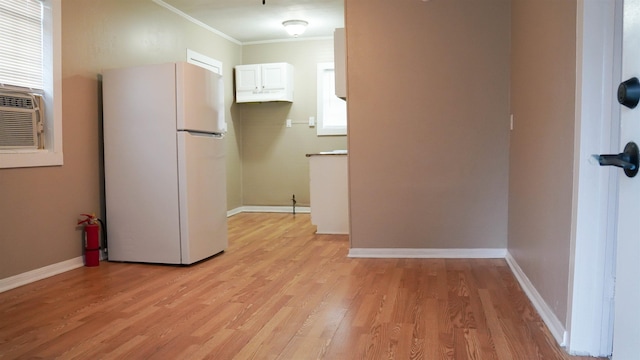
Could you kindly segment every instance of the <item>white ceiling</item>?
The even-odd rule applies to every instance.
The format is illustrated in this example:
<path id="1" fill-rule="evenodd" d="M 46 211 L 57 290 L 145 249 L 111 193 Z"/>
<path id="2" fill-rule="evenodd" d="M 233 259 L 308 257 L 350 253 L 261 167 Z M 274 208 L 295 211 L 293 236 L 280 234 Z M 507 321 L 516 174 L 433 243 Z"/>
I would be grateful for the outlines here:
<path id="1" fill-rule="evenodd" d="M 309 23 L 306 32 L 299 37 L 300 39 L 320 37 L 331 37 L 335 28 L 344 27 L 344 0 L 266 0 L 263 6 L 263 0 L 153 0 L 161 5 L 168 5 L 242 43 L 291 39 L 284 29 L 282 22 L 286 20 L 304 20 Z"/>

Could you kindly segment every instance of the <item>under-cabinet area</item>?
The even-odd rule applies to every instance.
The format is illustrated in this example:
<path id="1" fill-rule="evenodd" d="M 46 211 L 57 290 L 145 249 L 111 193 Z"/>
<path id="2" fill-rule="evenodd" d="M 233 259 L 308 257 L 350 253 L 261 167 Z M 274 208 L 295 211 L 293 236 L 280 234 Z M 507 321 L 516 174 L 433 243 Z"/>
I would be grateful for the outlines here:
<path id="1" fill-rule="evenodd" d="M 322 152 L 314 154 L 308 154 L 310 165 L 310 185 L 311 219 L 312 224 L 317 226 L 316 233 L 321 234 L 349 234 L 348 191 L 348 162 L 347 152 L 343 150 L 335 150 L 337 151 Z"/>

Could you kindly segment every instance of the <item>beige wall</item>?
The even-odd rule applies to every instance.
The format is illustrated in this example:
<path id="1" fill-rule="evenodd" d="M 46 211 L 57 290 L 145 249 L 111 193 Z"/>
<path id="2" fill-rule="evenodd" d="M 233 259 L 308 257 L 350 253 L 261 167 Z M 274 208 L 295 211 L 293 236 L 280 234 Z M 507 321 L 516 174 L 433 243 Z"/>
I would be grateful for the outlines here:
<path id="1" fill-rule="evenodd" d="M 560 320 L 566 318 L 571 202 L 575 69 L 575 1 L 500 0 L 408 2 L 346 0 L 349 84 L 349 132 L 352 246 L 358 248 L 486 248 L 507 246 L 507 194 L 509 208 L 508 249 Z M 100 97 L 98 75 L 103 69 L 138 64 L 182 60 L 187 47 L 223 61 L 225 66 L 229 126 L 228 208 L 244 205 L 289 205 L 291 195 L 295 193 L 300 205 L 308 204 L 308 163 L 304 153 L 347 147 L 345 137 L 317 138 L 313 129 L 299 123 L 287 130 L 283 120 L 305 121 L 315 113 L 315 62 L 332 60 L 331 41 L 296 42 L 243 46 L 233 44 L 193 25 L 149 1 L 111 0 L 64 0 L 63 5 L 63 108 L 65 166 L 59 167 L 0 170 L 0 279 L 80 256 L 82 234 L 74 225 L 80 212 L 102 212 L 99 143 Z M 235 64 L 287 61 L 296 67 L 296 97 L 293 104 L 233 104 L 232 69 Z M 509 134 L 509 85 L 516 128 Z"/>
<path id="2" fill-rule="evenodd" d="M 576 0 L 559 1 L 515 0 L 512 6 L 512 51 L 511 102 L 515 123 L 511 136 L 510 159 L 509 226 L 509 251 L 535 287 L 560 320 L 566 319 L 569 269 L 573 182 L 576 64 Z"/>
<path id="3" fill-rule="evenodd" d="M 351 240 L 353 248 L 505 248 L 507 244 L 507 214 L 509 101 L 510 0 L 462 1 L 418 1 L 346 0 L 347 58 L 348 73 L 351 228 Z"/>
<path id="4" fill-rule="evenodd" d="M 298 206 L 309 206 L 309 160 L 304 154 L 336 149 L 346 149 L 347 143 L 346 136 L 317 136 L 315 127 L 309 127 L 307 123 L 310 115 L 316 117 L 317 62 L 333 62 L 333 40 L 311 40 L 309 41 L 296 41 L 243 46 L 242 59 L 244 64 L 279 62 L 288 62 L 294 66 L 294 102 L 250 103 L 235 104 L 234 109 L 238 111 L 242 120 L 243 198 L 244 205 L 278 206 L 291 204 L 292 195 L 295 194 Z M 293 124 L 291 128 L 285 128 L 286 119 L 292 119 Z"/>
<path id="5" fill-rule="evenodd" d="M 112 0 L 66 0 L 62 2 L 63 90 L 63 128 L 64 166 L 56 167 L 0 170 L 0 188 L 2 192 L 0 206 L 0 279 L 77 257 L 82 254 L 82 232 L 75 226 L 78 215 L 83 212 L 101 213 L 103 206 L 101 194 L 100 131 L 99 123 L 101 115 L 98 74 L 105 68 L 185 60 L 187 47 L 222 61 L 224 65 L 227 104 L 230 108 L 233 100 L 232 81 L 232 67 L 240 62 L 241 47 L 196 26 L 150 1 Z M 229 209 L 241 205 L 239 150 L 239 125 L 234 121 L 237 116 L 234 112 L 227 114 L 230 128 L 228 139 L 228 157 Z"/>

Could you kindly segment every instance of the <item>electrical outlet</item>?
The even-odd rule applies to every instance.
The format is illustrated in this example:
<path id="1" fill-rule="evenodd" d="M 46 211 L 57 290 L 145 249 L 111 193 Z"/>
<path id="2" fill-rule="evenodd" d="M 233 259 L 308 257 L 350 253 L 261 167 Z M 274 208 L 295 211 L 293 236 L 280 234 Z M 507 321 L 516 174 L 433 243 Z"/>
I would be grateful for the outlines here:
<path id="1" fill-rule="evenodd" d="M 315 125 L 315 117 L 311 116 L 309 118 L 309 127 L 314 127 Z"/>
<path id="2" fill-rule="evenodd" d="M 292 121 L 291 119 L 287 119 L 286 122 L 286 126 L 287 128 L 291 128 L 292 126 Z"/>

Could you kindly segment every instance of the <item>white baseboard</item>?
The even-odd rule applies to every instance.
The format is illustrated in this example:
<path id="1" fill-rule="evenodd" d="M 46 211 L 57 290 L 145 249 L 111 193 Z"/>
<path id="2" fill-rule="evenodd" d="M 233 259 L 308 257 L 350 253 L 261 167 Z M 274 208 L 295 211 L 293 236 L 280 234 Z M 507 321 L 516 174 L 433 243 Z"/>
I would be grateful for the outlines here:
<path id="1" fill-rule="evenodd" d="M 567 332 L 562 323 L 556 316 L 548 305 L 541 296 L 512 256 L 507 252 L 505 259 L 519 283 L 546 325 L 560 346 L 565 347 L 567 343 Z"/>
<path id="2" fill-rule="evenodd" d="M 6 291 L 40 280 L 68 271 L 84 266 L 84 260 L 83 255 L 79 257 L 54 264 L 20 274 L 4 279 L 0 279 L 0 293 Z"/>
<path id="3" fill-rule="evenodd" d="M 238 214 L 243 212 L 242 209 L 242 207 L 238 207 L 227 211 L 227 217 L 230 217 Z"/>
<path id="4" fill-rule="evenodd" d="M 356 258 L 504 258 L 507 252 L 505 248 L 487 249 L 431 249 L 409 248 L 351 248 L 347 257 Z"/>
<path id="5" fill-rule="evenodd" d="M 230 217 L 237 214 L 244 212 L 253 212 L 276 213 L 293 213 L 293 206 L 242 206 L 237 208 L 227 211 L 227 216 Z M 310 207 L 301 207 L 295 206 L 296 213 L 310 213 Z"/>
<path id="6" fill-rule="evenodd" d="M 348 230 L 346 233 L 344 230 L 335 230 L 333 231 L 329 230 L 326 230 L 322 231 L 316 231 L 316 234 L 319 235 L 349 235 L 349 234 Z"/>

